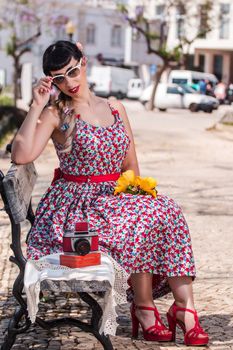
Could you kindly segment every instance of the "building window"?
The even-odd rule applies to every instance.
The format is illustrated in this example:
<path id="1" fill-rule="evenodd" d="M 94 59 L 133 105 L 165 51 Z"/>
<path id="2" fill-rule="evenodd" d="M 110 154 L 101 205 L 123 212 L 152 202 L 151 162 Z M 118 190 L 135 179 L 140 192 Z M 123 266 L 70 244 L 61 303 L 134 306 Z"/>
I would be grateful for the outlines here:
<path id="1" fill-rule="evenodd" d="M 220 25 L 219 38 L 222 39 L 227 39 L 229 38 L 230 24 L 230 4 L 225 3 L 221 3 L 223 4 L 220 4 Z"/>
<path id="2" fill-rule="evenodd" d="M 200 71 L 204 72 L 205 68 L 205 55 L 201 54 L 199 54 L 199 65 Z"/>
<path id="3" fill-rule="evenodd" d="M 122 34 L 122 30 L 120 25 L 114 25 L 112 29 L 111 42 L 111 46 L 116 47 L 121 47 Z"/>
<path id="4" fill-rule="evenodd" d="M 96 29 L 94 24 L 90 24 L 87 26 L 86 35 L 86 43 L 89 44 L 95 44 L 95 41 Z"/>
<path id="5" fill-rule="evenodd" d="M 49 23 L 48 22 L 50 28 L 52 29 L 55 41 L 56 40 L 62 40 L 67 39 L 66 28 L 66 24 L 68 23 L 69 19 L 67 16 L 61 15 L 53 15 L 55 16 L 50 18 Z"/>
<path id="6" fill-rule="evenodd" d="M 155 8 L 155 13 L 156 17 L 160 16 L 164 16 L 163 15 L 165 11 L 165 5 L 157 5 Z"/>
<path id="7" fill-rule="evenodd" d="M 222 79 L 223 65 L 223 56 L 221 55 L 214 55 L 213 70 L 213 72 L 220 81 Z"/>
<path id="8" fill-rule="evenodd" d="M 181 5 L 176 8 L 176 36 L 177 38 L 181 38 L 185 34 L 184 31 L 184 26 L 185 10 L 184 6 Z"/>

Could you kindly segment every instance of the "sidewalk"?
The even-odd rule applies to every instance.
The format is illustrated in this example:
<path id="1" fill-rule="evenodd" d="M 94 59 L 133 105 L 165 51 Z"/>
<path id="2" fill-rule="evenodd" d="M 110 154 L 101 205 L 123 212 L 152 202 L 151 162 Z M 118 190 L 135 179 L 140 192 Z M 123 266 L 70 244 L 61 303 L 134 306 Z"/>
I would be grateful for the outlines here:
<path id="1" fill-rule="evenodd" d="M 166 113 L 145 112 L 139 108 L 137 104 L 127 102 L 126 106 L 131 120 L 142 175 L 154 176 L 159 182 L 158 191 L 173 197 L 183 208 L 191 233 L 198 274 L 194 284 L 195 303 L 200 317 L 201 326 L 210 334 L 210 344 L 208 349 L 215 350 L 233 350 L 233 258 L 232 254 L 233 240 L 232 228 L 233 224 L 233 209 L 232 205 L 233 195 L 232 173 L 233 169 L 232 157 L 233 151 L 233 142 L 216 132 L 205 131 L 218 120 L 218 114 L 208 115 L 201 113 L 192 114 L 186 111 L 173 111 Z M 26 335 L 19 335 L 13 350 L 46 349 L 51 350 L 62 349 L 93 350 L 102 349 L 99 343 L 91 336 L 73 327 L 67 327 L 52 331 L 52 334 L 39 328 L 31 327 Z M 0 212 L 0 276 L 1 280 L 0 289 L 0 315 L 1 319 L 0 332 L 0 340 L 16 304 L 9 291 L 17 273 L 17 268 L 8 261 L 11 252 L 9 247 L 10 237 L 10 225 L 4 212 Z M 116 350 L 159 350 L 188 349 L 183 344 L 181 333 L 179 331 L 177 343 L 150 343 L 142 340 L 132 341 L 130 337 L 130 322 L 129 311 L 127 307 L 122 307 L 119 311 L 119 325 L 117 335 L 111 339 Z M 57 164 L 56 157 L 51 142 L 36 162 L 39 178 L 34 191 L 34 206 L 47 187 L 52 177 L 52 170 Z M 56 300 L 56 308 L 52 310 L 53 298 L 41 306 L 40 315 L 44 314 L 48 317 L 60 316 L 69 313 L 76 314 L 79 301 L 71 297 L 68 302 L 63 296 Z M 173 296 L 169 295 L 156 301 L 159 310 L 164 320 L 167 309 L 172 302 Z M 9 165 L 9 159 L 5 158 L 1 160 L 1 169 L 5 172 Z M 89 317 L 81 309 L 82 319 Z M 25 235 L 28 228 L 24 226 Z"/>

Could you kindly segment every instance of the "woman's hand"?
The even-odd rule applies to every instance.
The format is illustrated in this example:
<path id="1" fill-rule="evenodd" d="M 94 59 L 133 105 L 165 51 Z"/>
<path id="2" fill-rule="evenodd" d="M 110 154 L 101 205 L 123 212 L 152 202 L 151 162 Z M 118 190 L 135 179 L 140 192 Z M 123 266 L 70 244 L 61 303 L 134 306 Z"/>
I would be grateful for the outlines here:
<path id="1" fill-rule="evenodd" d="M 49 101 L 50 97 L 50 94 L 52 86 L 52 77 L 47 77 L 41 78 L 33 89 L 33 104 L 35 104 L 44 108 Z"/>

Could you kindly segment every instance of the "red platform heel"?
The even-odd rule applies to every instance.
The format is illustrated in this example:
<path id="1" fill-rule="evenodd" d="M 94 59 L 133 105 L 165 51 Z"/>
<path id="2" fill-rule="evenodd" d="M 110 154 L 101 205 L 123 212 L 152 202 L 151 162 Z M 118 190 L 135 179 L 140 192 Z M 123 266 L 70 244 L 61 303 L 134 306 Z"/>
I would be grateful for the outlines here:
<path id="1" fill-rule="evenodd" d="M 172 332 L 169 331 L 163 324 L 157 309 L 152 307 L 141 306 L 137 306 L 134 304 L 131 305 L 132 328 L 132 337 L 137 339 L 138 335 L 138 333 L 139 325 L 140 323 L 143 331 L 143 336 L 146 341 L 155 341 L 162 342 L 171 341 L 172 337 Z M 145 329 L 144 328 L 140 322 L 137 317 L 135 313 L 136 309 L 144 310 L 153 311 L 155 316 L 155 324 L 149 328 Z"/>
<path id="2" fill-rule="evenodd" d="M 172 316 L 168 311 L 167 316 L 169 326 L 169 330 L 172 332 L 172 341 L 175 341 L 176 335 L 176 327 L 177 325 L 183 330 L 184 334 L 184 341 L 185 345 L 201 346 L 206 345 L 208 344 L 209 338 L 208 334 L 202 329 L 199 323 L 197 312 L 190 309 L 184 308 L 179 307 L 174 303 L 171 307 L 170 311 L 172 312 Z M 180 311 L 193 313 L 195 321 L 195 325 L 193 328 L 186 332 L 185 326 L 184 322 L 181 321 L 177 319 L 176 314 L 176 313 Z"/>

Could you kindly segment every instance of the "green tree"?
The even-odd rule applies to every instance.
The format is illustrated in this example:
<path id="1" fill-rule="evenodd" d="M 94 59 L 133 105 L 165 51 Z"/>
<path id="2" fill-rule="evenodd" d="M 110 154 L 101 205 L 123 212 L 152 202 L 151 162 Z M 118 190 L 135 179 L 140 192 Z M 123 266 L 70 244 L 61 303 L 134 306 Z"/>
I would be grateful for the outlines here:
<path id="1" fill-rule="evenodd" d="M 15 0 L 11 1 L 5 1 L 1 9 L 1 19 L 0 28 L 9 30 L 9 39 L 6 45 L 6 53 L 13 58 L 13 65 L 14 69 L 13 74 L 14 105 L 16 106 L 16 100 L 20 97 L 18 83 L 20 78 L 21 68 L 20 58 L 27 52 L 30 52 L 32 49 L 32 45 L 35 41 L 41 34 L 40 27 L 40 20 L 36 13 L 37 13 L 38 5 L 37 1 L 27 0 Z M 32 24 L 30 28 L 34 28 L 32 33 L 28 32 L 28 35 L 21 39 L 21 31 L 22 25 Z"/>
<path id="2" fill-rule="evenodd" d="M 0 29 L 7 29 L 9 32 L 9 39 L 5 48 L 8 55 L 12 57 L 14 70 L 13 75 L 14 105 L 16 106 L 16 102 L 20 95 L 19 83 L 21 72 L 21 57 L 27 52 L 31 52 L 37 40 L 41 34 L 41 29 L 42 25 L 46 25 L 47 27 L 53 29 L 60 26 L 64 26 L 68 22 L 69 18 L 63 15 L 63 9 L 65 5 L 61 5 L 56 1 L 36 0 L 1 0 L 0 17 Z"/>
<path id="3" fill-rule="evenodd" d="M 136 31 L 142 35 L 145 39 L 147 47 L 147 53 L 160 57 L 162 63 L 156 72 L 152 94 L 147 108 L 151 111 L 154 107 L 154 99 L 157 87 L 164 71 L 170 68 L 186 67 L 189 54 L 189 50 L 191 45 L 196 39 L 204 37 L 209 32 L 213 29 L 214 25 L 211 21 L 212 17 L 213 0 L 199 0 L 194 6 L 192 0 L 166 0 L 161 8 L 162 10 L 159 18 L 151 20 L 146 13 L 146 7 L 142 5 L 136 7 L 132 14 L 129 7 L 128 7 L 123 4 L 118 4 L 118 8 L 124 16 L 129 25 Z M 172 47 L 168 47 L 168 35 L 171 24 L 171 11 L 175 10 L 177 14 L 178 35 L 176 44 Z M 193 22 L 196 22 L 196 30 L 190 30 L 193 26 Z M 193 7 L 196 8 L 196 12 L 193 12 Z"/>

